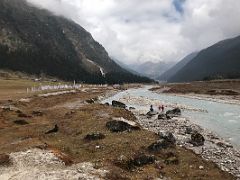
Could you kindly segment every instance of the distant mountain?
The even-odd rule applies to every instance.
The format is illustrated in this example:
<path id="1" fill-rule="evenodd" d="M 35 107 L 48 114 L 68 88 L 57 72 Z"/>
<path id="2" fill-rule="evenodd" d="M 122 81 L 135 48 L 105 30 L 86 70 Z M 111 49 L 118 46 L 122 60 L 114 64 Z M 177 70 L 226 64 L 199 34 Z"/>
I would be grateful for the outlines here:
<path id="1" fill-rule="evenodd" d="M 179 71 L 188 63 L 194 58 L 197 56 L 198 52 L 193 52 L 195 53 L 192 53 L 183 58 L 183 59 L 167 71 L 162 74 L 162 75 L 157 78 L 158 80 L 163 81 L 167 81 Z"/>
<path id="2" fill-rule="evenodd" d="M 119 66 L 109 57 L 104 47 L 94 40 L 89 32 L 74 22 L 63 17 L 56 16 L 46 10 L 39 9 L 29 4 L 24 0 L 0 0 L 0 69 L 6 69 L 15 70 L 37 75 L 44 74 L 56 77 L 65 80 L 75 80 L 90 83 L 112 83 L 135 82 L 151 82 L 150 79 L 134 75 Z"/>
<path id="3" fill-rule="evenodd" d="M 189 62 L 180 70 L 173 76 L 169 78 L 169 82 L 186 82 L 200 80 L 220 79 L 233 78 L 240 78 L 240 36 L 230 39 L 225 40 L 217 43 L 210 47 L 199 52 L 198 55 Z"/>
<path id="4" fill-rule="evenodd" d="M 167 63 L 165 62 L 159 62 L 155 63 L 150 61 L 148 61 L 144 63 L 139 65 L 134 64 L 130 65 L 129 66 L 135 71 L 148 77 L 153 79 L 157 79 L 157 77 L 158 77 L 166 71 L 175 64 L 172 62 Z"/>
<path id="5" fill-rule="evenodd" d="M 133 74 L 140 76 L 144 76 L 144 75 L 140 73 L 135 71 L 136 70 L 130 69 L 132 68 L 128 65 L 127 65 L 124 63 L 116 59 L 112 58 L 119 66 L 125 69 Z"/>

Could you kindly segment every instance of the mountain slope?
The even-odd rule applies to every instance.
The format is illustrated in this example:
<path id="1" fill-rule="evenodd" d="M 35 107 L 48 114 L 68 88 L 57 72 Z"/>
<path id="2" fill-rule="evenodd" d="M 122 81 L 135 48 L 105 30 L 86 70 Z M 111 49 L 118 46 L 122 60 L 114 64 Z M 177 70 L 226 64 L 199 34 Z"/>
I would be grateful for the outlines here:
<path id="1" fill-rule="evenodd" d="M 219 42 L 210 47 L 199 52 L 197 56 L 194 58 L 186 65 L 172 77 L 168 80 L 171 82 L 185 82 L 199 80 L 221 78 L 240 78 L 240 36 L 235 38 L 230 39 Z"/>
<path id="2" fill-rule="evenodd" d="M 108 55 L 103 46 L 96 42 L 86 30 L 72 21 L 64 18 L 56 16 L 45 10 L 39 9 L 27 3 L 23 0 L 0 0 L 0 7 L 1 8 L 0 15 L 0 68 L 5 69 L 17 70 L 32 74 L 45 74 L 67 80 L 74 80 L 92 83 L 100 83 L 145 82 L 150 82 L 149 79 L 133 75 L 116 64 Z"/>
<path id="3" fill-rule="evenodd" d="M 172 62 L 168 63 L 164 62 L 159 62 L 155 63 L 150 61 L 148 61 L 144 63 L 139 65 L 131 65 L 131 66 L 133 70 L 146 76 L 153 79 L 158 79 L 156 78 L 170 68 L 173 64 Z"/>
<path id="4" fill-rule="evenodd" d="M 167 81 L 173 76 L 180 70 L 189 62 L 194 58 L 197 56 L 198 52 L 193 52 L 195 53 L 192 53 L 183 58 L 183 59 L 167 71 L 164 73 L 159 77 L 156 79 L 163 81 Z"/>
<path id="5" fill-rule="evenodd" d="M 125 69 L 133 74 L 140 76 L 143 76 L 143 74 L 137 72 L 129 67 L 129 66 L 122 62 L 116 59 L 112 58 L 119 66 Z"/>

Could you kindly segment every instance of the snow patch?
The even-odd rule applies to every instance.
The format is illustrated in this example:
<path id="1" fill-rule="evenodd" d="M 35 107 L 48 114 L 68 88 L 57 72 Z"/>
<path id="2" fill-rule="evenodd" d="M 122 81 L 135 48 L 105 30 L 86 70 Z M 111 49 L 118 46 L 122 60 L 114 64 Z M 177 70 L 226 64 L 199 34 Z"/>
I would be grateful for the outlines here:
<path id="1" fill-rule="evenodd" d="M 100 71 L 103 77 L 105 77 L 105 72 L 104 74 L 103 68 L 100 67 Z"/>
<path id="2" fill-rule="evenodd" d="M 88 59 L 87 60 L 87 61 L 94 65 L 98 67 L 100 72 L 103 77 L 105 77 L 104 69 L 96 63 Z"/>

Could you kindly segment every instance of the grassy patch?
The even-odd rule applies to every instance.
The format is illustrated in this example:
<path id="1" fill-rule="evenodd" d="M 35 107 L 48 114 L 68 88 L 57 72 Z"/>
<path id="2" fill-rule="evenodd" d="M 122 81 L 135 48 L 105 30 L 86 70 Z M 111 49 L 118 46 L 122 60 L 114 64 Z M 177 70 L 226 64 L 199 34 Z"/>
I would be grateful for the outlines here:
<path id="1" fill-rule="evenodd" d="M 109 89 L 103 88 L 96 92 L 79 92 L 75 94 L 68 94 L 46 98 L 34 97 L 30 103 L 21 103 L 13 102 L 23 113 L 32 117 L 19 119 L 18 112 L 0 110 L 0 153 L 9 153 L 15 151 L 25 150 L 33 147 L 37 147 L 53 149 L 55 153 L 69 165 L 75 163 L 89 161 L 95 164 L 95 168 L 106 168 L 111 170 L 107 177 L 109 179 L 149 179 L 164 176 L 174 179 L 233 179 L 232 176 L 219 170 L 214 164 L 203 160 L 192 152 L 183 148 L 169 148 L 155 154 L 148 152 L 147 147 L 158 139 L 157 135 L 151 132 L 143 130 L 118 133 L 111 133 L 106 127 L 106 123 L 114 117 L 122 117 L 129 120 L 135 121 L 136 119 L 132 113 L 126 110 L 105 105 L 97 104 L 84 104 L 78 109 L 72 110 L 60 105 L 67 102 L 82 101 L 104 94 Z M 145 166 L 137 166 L 133 164 L 134 168 L 124 168 L 124 163 L 129 162 L 135 157 L 144 154 L 156 157 L 157 162 L 144 165 Z M 86 134 L 101 133 L 106 137 L 98 140 L 85 141 Z M 52 134 L 46 134 L 44 133 L 53 128 L 56 123 L 59 127 L 59 131 Z M 40 108 L 43 113 L 42 116 L 34 116 L 31 112 Z M 177 157 L 178 163 L 168 163 L 175 161 L 169 160 L 169 153 Z M 25 120 L 28 124 L 22 125 L 14 124 L 18 120 Z M 204 166 L 203 170 L 199 169 L 199 166 Z"/>

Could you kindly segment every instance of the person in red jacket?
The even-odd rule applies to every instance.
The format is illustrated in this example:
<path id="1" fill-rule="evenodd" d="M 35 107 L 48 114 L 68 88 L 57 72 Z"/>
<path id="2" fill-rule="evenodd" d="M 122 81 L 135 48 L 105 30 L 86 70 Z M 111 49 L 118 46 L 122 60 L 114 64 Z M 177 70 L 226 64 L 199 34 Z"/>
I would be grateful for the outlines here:
<path id="1" fill-rule="evenodd" d="M 162 112 L 164 112 L 164 105 L 162 105 L 161 110 L 162 108 Z"/>
<path id="2" fill-rule="evenodd" d="M 164 112 L 164 105 L 159 105 L 159 111 Z"/>

